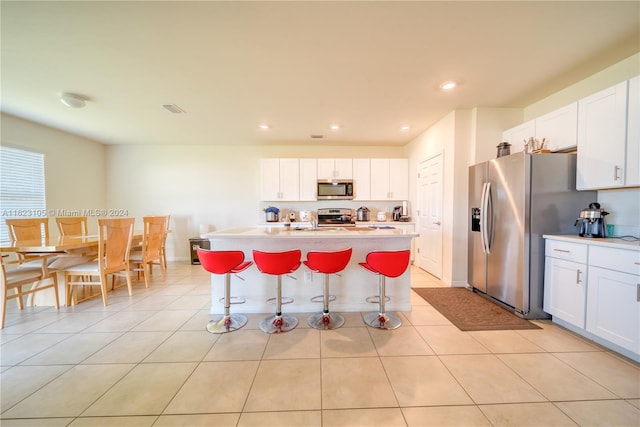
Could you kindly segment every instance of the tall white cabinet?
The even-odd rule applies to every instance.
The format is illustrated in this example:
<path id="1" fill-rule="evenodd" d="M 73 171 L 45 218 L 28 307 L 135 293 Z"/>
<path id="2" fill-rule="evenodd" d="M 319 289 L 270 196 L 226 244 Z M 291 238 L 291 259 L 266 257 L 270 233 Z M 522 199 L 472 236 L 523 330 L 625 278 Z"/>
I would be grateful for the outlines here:
<path id="1" fill-rule="evenodd" d="M 627 95 L 628 85 L 626 81 L 594 94 L 579 101 L 578 106 L 578 140 L 577 173 L 576 185 L 578 190 L 624 187 L 627 104 Z"/>

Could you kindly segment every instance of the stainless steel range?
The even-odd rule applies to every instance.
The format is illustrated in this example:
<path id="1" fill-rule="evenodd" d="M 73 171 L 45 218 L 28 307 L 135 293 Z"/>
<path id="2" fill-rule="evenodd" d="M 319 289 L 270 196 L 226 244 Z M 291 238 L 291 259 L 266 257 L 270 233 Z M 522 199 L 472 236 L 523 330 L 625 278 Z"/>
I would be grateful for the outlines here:
<path id="1" fill-rule="evenodd" d="M 353 213 L 351 209 L 343 208 L 324 208 L 317 211 L 318 227 L 341 226 L 355 226 L 355 222 L 353 218 Z"/>

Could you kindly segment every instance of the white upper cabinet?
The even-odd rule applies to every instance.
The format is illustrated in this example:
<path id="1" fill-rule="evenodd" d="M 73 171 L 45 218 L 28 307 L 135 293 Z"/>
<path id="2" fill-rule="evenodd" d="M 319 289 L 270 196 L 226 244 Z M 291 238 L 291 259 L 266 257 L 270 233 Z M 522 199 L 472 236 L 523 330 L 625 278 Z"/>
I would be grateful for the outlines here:
<path id="1" fill-rule="evenodd" d="M 511 144 L 510 152 L 513 153 L 523 151 L 525 143 L 530 138 L 536 136 L 536 123 L 534 119 L 514 127 L 503 132 L 503 141 Z"/>
<path id="2" fill-rule="evenodd" d="M 260 159 L 260 199 L 263 201 L 295 201 L 299 200 L 299 159 L 279 159 Z"/>
<path id="3" fill-rule="evenodd" d="M 299 159 L 300 176 L 299 185 L 299 201 L 315 201 L 317 198 L 317 163 L 316 159 Z"/>
<path id="4" fill-rule="evenodd" d="M 576 102 L 546 114 L 535 119 L 535 137 L 541 144 L 544 138 L 545 144 L 543 148 L 553 151 L 560 151 L 576 147 L 577 143 L 578 111 L 578 103 Z"/>
<path id="5" fill-rule="evenodd" d="M 354 200 L 371 200 L 371 177 L 370 159 L 353 159 L 353 171 L 354 191 L 355 193 Z"/>
<path id="6" fill-rule="evenodd" d="M 317 159 L 317 179 L 353 179 L 353 170 L 352 159 Z"/>
<path id="7" fill-rule="evenodd" d="M 627 125 L 626 169 L 625 178 L 626 179 L 625 186 L 640 186 L 640 75 L 629 81 Z"/>
<path id="8" fill-rule="evenodd" d="M 626 138 L 627 120 L 627 102 L 628 82 L 626 81 L 594 94 L 579 101 L 578 106 L 578 137 L 577 170 L 576 185 L 578 190 L 583 190 L 624 187 Z"/>
<path id="9" fill-rule="evenodd" d="M 371 200 L 404 200 L 408 199 L 408 159 L 370 159 L 371 175 Z"/>

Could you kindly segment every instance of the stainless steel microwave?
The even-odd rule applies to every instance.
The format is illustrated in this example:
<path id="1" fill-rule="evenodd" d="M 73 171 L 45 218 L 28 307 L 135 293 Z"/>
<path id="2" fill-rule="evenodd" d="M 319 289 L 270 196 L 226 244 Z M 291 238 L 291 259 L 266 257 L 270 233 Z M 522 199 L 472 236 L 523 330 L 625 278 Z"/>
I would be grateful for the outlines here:
<path id="1" fill-rule="evenodd" d="M 354 191 L 353 180 L 341 179 L 326 179 L 326 180 L 317 180 L 317 200 L 350 200 L 354 198 Z"/>

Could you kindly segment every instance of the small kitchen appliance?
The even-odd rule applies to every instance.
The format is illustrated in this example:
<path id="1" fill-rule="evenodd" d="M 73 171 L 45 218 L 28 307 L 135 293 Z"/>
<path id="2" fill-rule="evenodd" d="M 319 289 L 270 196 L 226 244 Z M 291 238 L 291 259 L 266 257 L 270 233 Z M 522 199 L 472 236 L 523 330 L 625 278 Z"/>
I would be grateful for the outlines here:
<path id="1" fill-rule="evenodd" d="M 343 226 L 356 226 L 352 216 L 352 210 L 347 208 L 324 208 L 322 209 L 318 209 L 317 213 L 318 221 L 318 227 Z"/>
<path id="2" fill-rule="evenodd" d="M 395 206 L 392 214 L 393 221 L 400 221 L 402 216 L 402 206 Z"/>
<path id="3" fill-rule="evenodd" d="M 607 226 L 605 216 L 610 213 L 602 209 L 600 204 L 596 202 L 592 202 L 587 209 L 583 209 L 573 225 L 580 226 L 579 235 L 580 237 L 601 238 L 607 238 Z"/>
<path id="4" fill-rule="evenodd" d="M 359 221 L 369 221 L 370 219 L 370 211 L 367 207 L 363 206 L 359 208 L 358 208 L 356 212 L 356 220 Z"/>
<path id="5" fill-rule="evenodd" d="M 317 200 L 352 200 L 354 197 L 354 185 L 353 180 L 345 179 L 341 179 L 335 180 L 330 179 L 326 180 L 317 180 L 317 189 L 316 196 Z"/>
<path id="6" fill-rule="evenodd" d="M 407 202 L 403 200 L 403 204 L 399 206 L 394 207 L 392 215 L 393 221 L 397 221 L 406 222 L 410 221 L 410 216 L 409 218 L 408 211 Z"/>
<path id="7" fill-rule="evenodd" d="M 270 207 L 265 208 L 266 221 L 269 222 L 278 222 L 279 220 L 279 209 L 275 207 Z"/>
<path id="8" fill-rule="evenodd" d="M 507 142 L 501 142 L 497 147 L 497 158 L 498 158 L 512 154 L 510 152 L 511 144 Z"/>
<path id="9" fill-rule="evenodd" d="M 301 222 L 309 222 L 311 219 L 311 212 L 307 210 L 301 210 L 299 213 L 299 218 Z"/>

